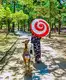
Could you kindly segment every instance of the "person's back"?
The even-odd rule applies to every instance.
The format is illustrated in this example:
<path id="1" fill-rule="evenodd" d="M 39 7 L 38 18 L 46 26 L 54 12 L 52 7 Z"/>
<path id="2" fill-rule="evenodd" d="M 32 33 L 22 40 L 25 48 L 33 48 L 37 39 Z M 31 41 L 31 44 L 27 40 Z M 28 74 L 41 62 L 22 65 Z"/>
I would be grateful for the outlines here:
<path id="1" fill-rule="evenodd" d="M 37 41 L 40 42 L 40 39 L 42 39 L 35 36 L 33 34 L 31 38 L 31 43 L 36 43 Z"/>

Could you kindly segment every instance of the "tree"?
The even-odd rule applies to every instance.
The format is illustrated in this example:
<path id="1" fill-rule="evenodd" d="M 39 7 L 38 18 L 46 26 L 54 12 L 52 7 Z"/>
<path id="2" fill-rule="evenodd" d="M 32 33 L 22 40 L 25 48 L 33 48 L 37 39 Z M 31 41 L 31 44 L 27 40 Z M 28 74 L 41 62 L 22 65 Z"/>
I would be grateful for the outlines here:
<path id="1" fill-rule="evenodd" d="M 2 4 L 2 0 L 0 0 L 0 4 Z"/>
<path id="2" fill-rule="evenodd" d="M 21 23 L 21 28 L 23 28 L 22 23 L 23 21 L 28 19 L 28 15 L 24 14 L 24 12 L 22 10 L 13 14 L 13 22 Z M 19 30 L 19 25 L 18 28 Z"/>
<path id="3" fill-rule="evenodd" d="M 0 7 L 0 24 L 2 29 L 2 19 L 3 19 L 5 15 L 4 16 L 5 10 L 1 4 Z"/>
<path id="4" fill-rule="evenodd" d="M 62 10 L 58 1 L 60 0 L 56 1 L 58 0 L 15 0 L 17 1 L 13 0 L 5 0 L 7 1 L 6 4 L 7 5 L 6 8 L 9 7 L 10 11 L 8 11 L 12 13 L 9 13 L 15 15 L 11 17 L 13 18 L 9 17 L 9 20 L 7 21 L 12 21 L 13 25 L 12 28 L 12 32 L 14 32 L 15 23 L 17 22 L 19 26 L 20 23 L 21 27 L 25 26 L 22 24 L 25 24 L 25 22 L 28 23 L 28 28 L 29 30 L 29 26 L 32 20 L 36 18 L 42 18 L 46 20 L 50 25 L 51 29 L 53 24 L 54 24 L 55 26 L 56 22 L 57 24 L 60 19 L 61 16 L 61 22 L 63 17 L 64 17 L 64 13 L 66 12 L 64 12 L 66 8 L 64 9 L 63 5 L 65 5 L 65 1 L 62 6 L 63 7 Z M 28 15 L 28 18 L 26 22 L 25 19 L 23 19 L 24 14 L 26 15 Z M 23 10 L 23 14 L 24 13 L 22 17 L 21 11 L 22 12 Z M 59 10 L 60 12 L 62 14 L 59 14 Z M 18 19 L 15 17 L 16 15 L 18 18 Z M 51 31 L 50 34 L 49 36 L 51 36 Z M 4 19 L 6 19 L 5 17 Z M 14 20 L 11 20 L 12 19 Z"/>
<path id="5" fill-rule="evenodd" d="M 12 0 L 13 4 L 13 10 L 14 8 L 13 13 L 15 13 L 16 8 L 15 10 L 16 2 L 15 0 Z M 12 32 L 14 32 L 15 24 L 13 21 L 12 28 Z"/>
<path id="6" fill-rule="evenodd" d="M 32 7 L 33 3 L 33 0 L 18 0 L 20 4 L 30 6 L 28 7 Z"/>
<path id="7" fill-rule="evenodd" d="M 61 0 L 57 0 L 59 3 L 59 24 L 58 33 L 60 34 L 61 22 L 61 13 L 60 9 L 62 9 L 62 5 L 60 1 Z"/>
<path id="8" fill-rule="evenodd" d="M 16 0 L 7 0 L 7 7 L 10 3 L 11 1 L 13 6 L 12 9 L 13 7 L 13 13 L 17 12 L 16 11 L 16 4 L 18 0 L 14 1 Z M 12 24 L 12 30 L 11 30 L 14 34 L 15 25 L 14 21 Z"/>
<path id="9" fill-rule="evenodd" d="M 8 32 L 10 32 L 10 24 L 12 20 L 12 14 L 10 9 L 8 8 L 10 7 L 6 7 L 4 15 L 5 15 L 4 18 L 8 27 Z"/>
<path id="10" fill-rule="evenodd" d="M 40 2 L 40 6 L 37 5 L 37 7 L 36 5 L 34 10 L 35 10 L 34 14 L 33 14 L 35 18 L 37 17 L 41 17 L 42 19 L 42 16 L 44 20 L 45 18 L 48 22 L 50 26 L 50 32 L 49 37 L 51 37 L 51 33 L 52 23 L 54 22 L 54 18 L 55 20 L 57 13 L 58 15 L 57 5 L 57 1 L 53 0 L 43 0 L 41 1 Z"/>
<path id="11" fill-rule="evenodd" d="M 59 21 L 59 25 L 58 32 L 60 35 L 60 31 L 62 23 L 62 19 L 64 15 L 62 14 L 66 13 L 65 10 L 66 12 L 66 5 L 65 7 L 66 1 L 64 0 L 59 1 L 61 0 L 57 0 L 59 3 L 59 8 L 58 6 L 59 14 L 59 18 L 58 16 Z"/>

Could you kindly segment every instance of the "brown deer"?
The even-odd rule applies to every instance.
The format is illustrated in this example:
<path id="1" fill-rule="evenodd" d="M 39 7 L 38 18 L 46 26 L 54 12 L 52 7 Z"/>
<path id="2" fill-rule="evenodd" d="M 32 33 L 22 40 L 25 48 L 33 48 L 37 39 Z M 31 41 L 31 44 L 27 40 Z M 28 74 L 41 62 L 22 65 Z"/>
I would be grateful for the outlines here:
<path id="1" fill-rule="evenodd" d="M 26 72 L 25 70 L 26 74 L 32 75 L 31 74 L 31 69 L 30 64 L 31 58 L 30 54 L 28 50 L 28 46 L 29 40 L 26 40 L 23 42 L 25 45 L 23 53 L 23 56 L 22 54 L 25 65 L 25 68 Z"/>

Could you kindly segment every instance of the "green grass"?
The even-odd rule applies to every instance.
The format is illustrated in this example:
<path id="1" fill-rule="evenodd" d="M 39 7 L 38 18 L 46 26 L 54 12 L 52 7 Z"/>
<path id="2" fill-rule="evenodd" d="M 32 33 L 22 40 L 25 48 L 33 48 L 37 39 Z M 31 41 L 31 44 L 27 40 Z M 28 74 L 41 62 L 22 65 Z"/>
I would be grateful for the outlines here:
<path id="1" fill-rule="evenodd" d="M 17 39 L 17 37 L 13 34 L 9 34 L 6 38 L 6 34 L 2 33 L 0 33 L 0 51 L 3 52 L 7 51 Z"/>

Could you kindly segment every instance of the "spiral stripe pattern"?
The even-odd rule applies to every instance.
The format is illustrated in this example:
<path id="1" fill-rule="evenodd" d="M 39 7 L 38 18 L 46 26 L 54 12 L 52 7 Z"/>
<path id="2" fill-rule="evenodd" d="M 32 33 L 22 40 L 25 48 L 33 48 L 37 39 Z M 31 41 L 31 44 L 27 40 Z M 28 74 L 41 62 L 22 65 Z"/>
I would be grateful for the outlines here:
<path id="1" fill-rule="evenodd" d="M 50 31 L 50 29 L 49 25 L 45 20 L 41 19 L 36 19 L 34 20 L 33 20 L 30 27 L 32 34 L 33 34 L 38 37 L 43 37 L 48 35 Z"/>

